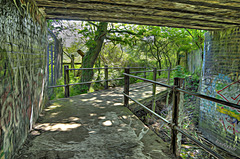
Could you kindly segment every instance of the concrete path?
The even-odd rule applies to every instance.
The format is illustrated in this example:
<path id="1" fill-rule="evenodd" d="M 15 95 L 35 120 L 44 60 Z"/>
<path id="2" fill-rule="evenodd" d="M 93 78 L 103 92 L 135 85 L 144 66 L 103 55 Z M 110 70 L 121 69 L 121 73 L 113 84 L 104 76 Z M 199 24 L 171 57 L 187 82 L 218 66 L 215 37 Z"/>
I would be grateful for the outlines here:
<path id="1" fill-rule="evenodd" d="M 166 144 L 142 123 L 135 115 L 122 105 L 123 97 L 122 93 L 122 88 L 115 88 L 113 89 L 105 90 L 87 94 L 80 95 L 68 98 L 59 99 L 51 101 L 50 105 L 44 109 L 43 115 L 35 126 L 23 148 L 15 158 L 20 159 L 102 159 L 164 159 L 171 158 L 169 148 Z M 151 95 L 151 85 L 147 88 L 141 89 L 132 93 L 137 99 Z M 158 88 L 158 91 L 164 90 L 166 88 Z M 138 86 L 143 84 L 134 84 Z"/>

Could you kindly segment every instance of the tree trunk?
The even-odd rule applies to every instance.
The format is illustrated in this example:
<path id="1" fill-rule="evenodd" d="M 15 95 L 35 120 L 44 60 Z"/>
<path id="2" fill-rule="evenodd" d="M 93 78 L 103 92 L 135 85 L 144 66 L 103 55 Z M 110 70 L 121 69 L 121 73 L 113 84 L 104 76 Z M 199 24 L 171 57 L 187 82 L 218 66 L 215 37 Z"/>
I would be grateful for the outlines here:
<path id="1" fill-rule="evenodd" d="M 82 68 L 93 68 L 93 67 L 98 56 L 101 50 L 104 40 L 106 37 L 107 31 L 107 27 L 108 23 L 104 22 L 100 22 L 97 28 L 97 32 L 96 30 L 94 41 L 92 42 L 92 46 L 90 46 L 88 51 L 84 56 L 82 63 Z M 93 70 L 83 70 L 81 76 L 81 82 L 83 82 L 92 81 L 93 77 Z M 91 84 L 84 84 L 86 85 L 82 85 L 81 84 L 80 93 L 86 93 L 89 89 Z"/>
<path id="2" fill-rule="evenodd" d="M 190 70 L 188 68 L 188 52 L 186 50 L 185 55 L 185 67 L 186 71 Z"/>
<path id="3" fill-rule="evenodd" d="M 180 51 L 177 51 L 177 59 L 176 66 L 180 65 L 180 59 L 181 61 L 180 55 Z"/>
<path id="4" fill-rule="evenodd" d="M 159 60 L 157 60 L 158 65 L 160 70 L 162 69 L 162 66 L 160 58 Z M 159 76 L 161 75 L 161 71 L 158 72 Z"/>

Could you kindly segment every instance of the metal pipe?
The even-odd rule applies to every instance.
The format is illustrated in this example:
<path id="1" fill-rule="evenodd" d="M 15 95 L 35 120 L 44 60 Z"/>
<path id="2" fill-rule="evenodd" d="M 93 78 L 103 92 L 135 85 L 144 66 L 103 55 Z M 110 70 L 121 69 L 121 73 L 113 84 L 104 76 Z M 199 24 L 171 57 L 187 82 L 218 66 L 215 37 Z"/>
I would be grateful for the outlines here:
<path id="1" fill-rule="evenodd" d="M 77 85 L 88 84 L 100 82 L 104 82 L 106 80 L 100 80 L 98 81 L 91 81 L 78 83 L 71 84 L 67 84 L 70 86 Z"/>
<path id="2" fill-rule="evenodd" d="M 218 154 L 207 146 L 201 143 L 201 142 L 194 138 L 189 134 L 183 130 L 176 126 L 173 126 L 173 128 L 181 133 L 190 139 L 199 146 L 206 151 L 212 155 L 216 158 L 220 159 L 224 159 L 222 156 Z"/>
<path id="3" fill-rule="evenodd" d="M 132 75 L 124 73 L 123 74 L 123 75 L 127 75 L 127 76 L 135 78 L 148 82 L 155 84 L 157 84 L 161 86 L 173 89 L 175 87 L 173 86 L 167 85 L 162 83 L 147 79 Z"/>
<path id="4" fill-rule="evenodd" d="M 102 69 L 106 69 L 104 68 L 80 68 L 78 69 L 67 69 L 70 70 L 94 70 L 97 69 L 95 70 Z"/>
<path id="5" fill-rule="evenodd" d="M 129 98 L 133 101 L 140 105 L 141 106 L 145 109 L 153 114 L 159 118 L 163 121 L 170 126 L 171 126 L 171 122 L 170 122 L 161 116 L 150 109 L 138 101 L 128 95 L 123 92 L 122 93 L 123 95 Z"/>
<path id="6" fill-rule="evenodd" d="M 122 94 L 130 99 L 141 106 L 146 110 L 148 111 L 159 118 L 167 124 L 172 128 L 178 131 L 190 139 L 199 146 L 212 155 L 216 158 L 221 159 L 225 159 L 220 155 L 216 153 L 216 152 L 212 150 L 207 146 L 203 144 L 199 141 L 194 138 L 189 134 L 183 130 L 176 126 L 175 125 L 164 118 L 147 107 L 128 95 L 124 93 L 122 93 Z"/>
<path id="7" fill-rule="evenodd" d="M 188 91 L 185 90 L 180 88 L 176 88 L 176 90 L 181 92 L 196 96 L 200 98 L 206 99 L 214 102 L 228 106 L 234 108 L 240 109 L 240 106 L 236 104 L 228 102 L 218 99 L 211 97 L 198 93 L 196 93 Z M 146 79 L 136 76 L 128 74 L 122 73 L 125 75 L 127 75 L 131 77 L 139 79 L 145 81 L 156 84 L 161 85 L 161 86 L 173 89 L 175 87 L 173 86 L 167 85 L 162 83 L 156 82 L 152 80 Z"/>
<path id="8" fill-rule="evenodd" d="M 198 93 L 191 92 L 180 88 L 176 88 L 176 90 L 190 95 L 196 96 L 200 98 L 207 99 L 207 100 L 215 102 L 221 104 L 234 108 L 240 109 L 240 106 L 236 104 L 228 102 L 218 99 L 211 97 Z"/>
<path id="9" fill-rule="evenodd" d="M 63 87 L 68 86 L 66 85 L 57 85 L 55 86 L 48 86 L 48 88 L 52 88 Z"/>
<path id="10" fill-rule="evenodd" d="M 135 73 L 140 73 L 153 72 L 152 70 L 148 70 L 144 71 L 140 71 L 130 72 L 130 74 Z"/>

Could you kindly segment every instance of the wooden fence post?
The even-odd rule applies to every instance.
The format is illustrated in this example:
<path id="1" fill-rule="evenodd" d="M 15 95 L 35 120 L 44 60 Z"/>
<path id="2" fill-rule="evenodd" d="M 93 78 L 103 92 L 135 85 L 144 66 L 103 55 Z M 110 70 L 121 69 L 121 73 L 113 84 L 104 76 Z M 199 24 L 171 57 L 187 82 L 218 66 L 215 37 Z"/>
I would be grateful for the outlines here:
<path id="1" fill-rule="evenodd" d="M 74 57 L 75 59 L 74 55 L 71 55 L 71 68 L 74 69 L 74 64 L 75 60 Z M 75 70 L 73 70 L 74 74 L 74 78 L 75 76 Z"/>
<path id="2" fill-rule="evenodd" d="M 105 89 L 108 89 L 108 65 L 105 65 L 105 70 L 104 68 L 105 72 Z"/>
<path id="3" fill-rule="evenodd" d="M 175 90 L 175 88 L 179 88 L 181 87 L 183 83 L 183 79 L 181 78 L 174 78 L 174 85 L 175 87 L 173 91 L 173 100 L 172 117 L 172 123 L 176 126 L 180 126 L 179 116 L 180 108 L 180 92 Z M 181 139 L 180 133 L 179 135 L 177 131 L 178 130 L 172 129 L 171 134 L 171 149 L 173 154 L 178 158 L 180 157 Z"/>
<path id="4" fill-rule="evenodd" d="M 69 67 L 70 66 L 66 65 L 64 67 L 64 84 L 66 85 L 65 88 L 65 97 L 68 98 L 70 96 L 69 85 L 68 86 L 69 82 Z"/>
<path id="5" fill-rule="evenodd" d="M 129 82 L 130 84 L 129 80 L 129 76 L 125 75 L 124 78 L 124 93 L 127 95 L 129 95 Z M 129 106 L 129 98 L 126 96 L 124 96 L 124 106 L 127 107 Z M 128 66 L 126 69 L 125 67 L 125 72 L 123 73 L 129 74 L 130 72 L 130 70 Z"/>
<path id="6" fill-rule="evenodd" d="M 146 72 L 144 72 L 144 78 L 146 78 Z M 144 71 L 146 71 L 146 67 L 144 67 Z"/>
<path id="7" fill-rule="evenodd" d="M 153 84 L 152 91 L 153 100 L 152 103 L 152 109 L 155 113 L 156 101 L 156 84 Z M 154 81 L 158 80 L 156 79 L 157 75 L 157 68 L 153 68 L 153 81 Z"/>
<path id="8" fill-rule="evenodd" d="M 74 68 L 74 55 L 71 55 L 71 68 Z"/>

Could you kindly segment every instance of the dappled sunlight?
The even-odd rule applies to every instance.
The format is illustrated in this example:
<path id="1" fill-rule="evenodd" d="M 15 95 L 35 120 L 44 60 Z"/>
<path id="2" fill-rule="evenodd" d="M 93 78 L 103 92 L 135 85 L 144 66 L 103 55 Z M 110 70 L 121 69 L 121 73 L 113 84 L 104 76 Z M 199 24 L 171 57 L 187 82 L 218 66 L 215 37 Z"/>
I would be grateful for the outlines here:
<path id="1" fill-rule="evenodd" d="M 96 100 L 98 98 L 94 97 L 92 98 L 88 99 L 90 100 Z"/>
<path id="2" fill-rule="evenodd" d="M 55 112 L 57 113 L 51 113 L 50 118 L 52 118 L 56 117 L 59 113 L 60 112 Z"/>
<path id="3" fill-rule="evenodd" d="M 126 119 L 129 117 L 124 115 L 122 116 L 121 117 L 121 118 Z"/>
<path id="4" fill-rule="evenodd" d="M 97 118 L 100 119 L 102 120 L 107 118 L 105 116 L 101 116 Z"/>
<path id="5" fill-rule="evenodd" d="M 126 127 L 128 125 L 124 123 L 123 123 L 119 125 L 121 126 L 119 127 Z"/>
<path id="6" fill-rule="evenodd" d="M 92 134 L 96 134 L 98 132 L 94 131 L 90 131 L 87 133 Z"/>
<path id="7" fill-rule="evenodd" d="M 122 103 L 115 103 L 112 105 L 117 106 L 122 106 L 124 104 Z"/>
<path id="8" fill-rule="evenodd" d="M 56 104 L 54 102 L 54 104 L 44 109 L 45 111 L 49 111 L 57 108 L 62 107 L 62 105 Z"/>
<path id="9" fill-rule="evenodd" d="M 71 131 L 73 129 L 77 128 L 81 126 L 81 124 L 77 123 L 42 123 L 44 124 L 39 124 L 35 126 L 35 129 L 41 129 L 45 131 Z"/>
<path id="10" fill-rule="evenodd" d="M 94 104 L 93 103 L 94 107 L 102 109 L 105 109 L 106 107 L 98 105 L 99 104 Z"/>
<path id="11" fill-rule="evenodd" d="M 80 119 L 81 118 L 75 117 L 69 117 L 69 121 L 79 121 Z"/>
<path id="12" fill-rule="evenodd" d="M 113 97 L 121 97 L 122 95 L 123 94 L 110 93 L 106 94 L 102 94 L 99 96 L 104 97 L 110 97 L 108 96 Z"/>
<path id="13" fill-rule="evenodd" d="M 112 126 L 113 123 L 109 120 L 105 121 L 101 124 L 104 126 Z"/>
<path id="14" fill-rule="evenodd" d="M 121 129 L 117 129 L 118 132 L 123 132 L 125 130 Z"/>
<path id="15" fill-rule="evenodd" d="M 95 113 L 90 113 L 92 114 L 88 114 L 92 117 L 93 116 L 97 116 L 97 114 Z"/>

